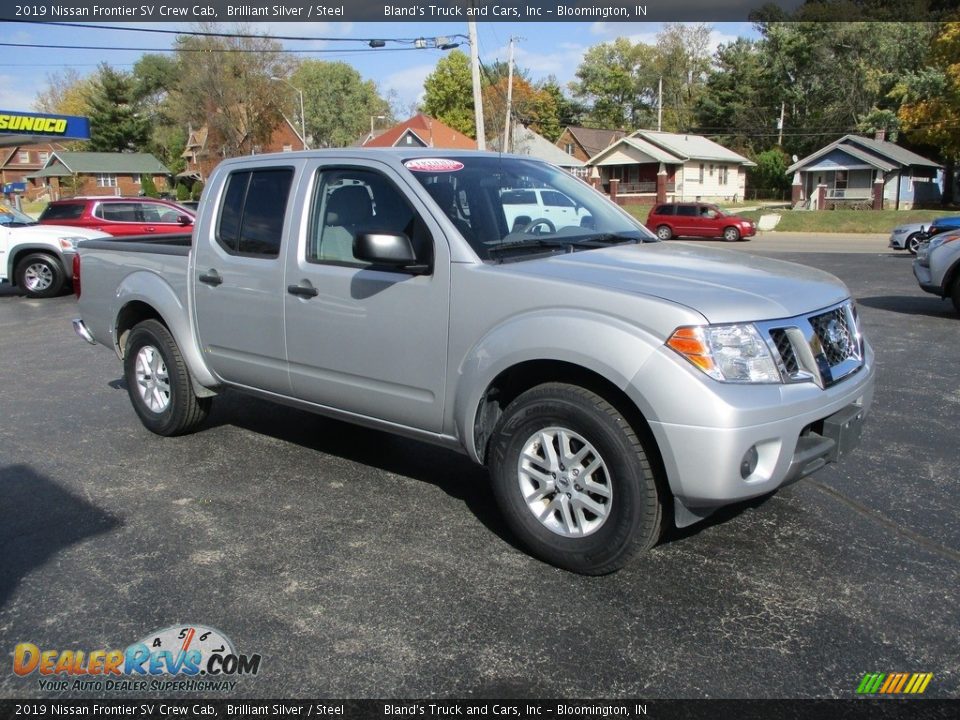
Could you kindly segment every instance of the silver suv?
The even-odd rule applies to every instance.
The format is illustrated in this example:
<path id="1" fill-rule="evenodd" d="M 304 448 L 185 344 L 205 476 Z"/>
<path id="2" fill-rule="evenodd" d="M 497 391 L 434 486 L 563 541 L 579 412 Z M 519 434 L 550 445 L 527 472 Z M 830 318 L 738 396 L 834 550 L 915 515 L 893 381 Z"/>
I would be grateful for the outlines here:
<path id="1" fill-rule="evenodd" d="M 934 237 L 927 243 L 920 246 L 913 264 L 913 271 L 922 290 L 936 295 L 942 298 L 951 298 L 955 309 L 960 314 L 960 229 Z"/>

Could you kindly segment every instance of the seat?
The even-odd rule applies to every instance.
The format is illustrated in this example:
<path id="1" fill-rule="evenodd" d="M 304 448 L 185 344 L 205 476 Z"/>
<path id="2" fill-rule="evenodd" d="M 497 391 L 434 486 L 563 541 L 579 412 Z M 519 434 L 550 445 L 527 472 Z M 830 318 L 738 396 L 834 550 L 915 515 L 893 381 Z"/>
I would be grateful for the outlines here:
<path id="1" fill-rule="evenodd" d="M 353 242 L 358 233 L 367 227 L 373 217 L 372 206 L 369 191 L 365 186 L 349 185 L 338 189 L 331 194 L 328 200 L 324 226 L 317 259 L 352 263 L 356 261 L 353 251 Z"/>
<path id="2" fill-rule="evenodd" d="M 465 239 L 472 243 L 474 238 L 473 230 L 470 225 L 460 217 L 455 204 L 456 191 L 452 184 L 447 182 L 436 182 L 424 186 L 439 207 L 454 225 Z"/>

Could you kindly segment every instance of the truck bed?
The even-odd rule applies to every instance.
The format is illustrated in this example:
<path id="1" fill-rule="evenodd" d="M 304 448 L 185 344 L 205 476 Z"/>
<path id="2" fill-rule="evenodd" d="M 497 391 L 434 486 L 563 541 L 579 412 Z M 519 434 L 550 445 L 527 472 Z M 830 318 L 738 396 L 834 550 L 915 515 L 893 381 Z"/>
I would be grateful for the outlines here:
<path id="1" fill-rule="evenodd" d="M 159 236 L 155 235 L 139 235 L 120 238 L 90 240 L 80 241 L 79 247 L 87 249 L 160 254 L 188 256 L 192 243 L 192 233 L 172 233 Z"/>

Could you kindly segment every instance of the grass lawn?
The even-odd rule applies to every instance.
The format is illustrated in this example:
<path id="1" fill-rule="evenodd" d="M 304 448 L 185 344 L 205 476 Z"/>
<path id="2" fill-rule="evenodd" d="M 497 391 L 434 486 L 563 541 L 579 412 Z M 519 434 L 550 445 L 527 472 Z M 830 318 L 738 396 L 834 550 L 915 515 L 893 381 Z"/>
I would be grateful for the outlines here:
<path id="1" fill-rule="evenodd" d="M 783 210 L 762 210 L 737 212 L 740 216 L 756 221 L 764 214 L 778 213 L 781 217 L 775 231 L 794 232 L 888 233 L 898 225 L 915 222 L 929 224 L 933 219 L 944 216 L 960 214 L 958 210 L 949 208 L 941 210 L 911 210 L 907 211 L 887 210 L 880 211 L 864 210 L 803 211 Z M 628 206 L 624 208 L 641 221 L 645 222 L 651 206 Z"/>

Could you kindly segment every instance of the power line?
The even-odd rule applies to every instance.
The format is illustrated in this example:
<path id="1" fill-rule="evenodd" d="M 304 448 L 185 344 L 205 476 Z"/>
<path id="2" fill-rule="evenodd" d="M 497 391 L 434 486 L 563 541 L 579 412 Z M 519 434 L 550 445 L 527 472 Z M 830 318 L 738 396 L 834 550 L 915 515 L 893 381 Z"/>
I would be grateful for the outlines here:
<path id="1" fill-rule="evenodd" d="M 246 48 L 190 48 L 182 47 L 172 48 L 168 47 L 162 48 L 71 45 L 51 44 L 17 43 L 0 42 L 0 47 L 13 47 L 43 49 L 62 49 L 85 50 L 141 52 L 181 52 L 204 53 L 259 53 L 270 52 L 262 49 Z M 351 50 L 335 49 L 313 49 L 309 48 L 277 49 L 275 53 L 372 53 L 415 51 L 426 49 L 439 49 L 437 48 L 399 47 L 401 48 L 356 48 Z"/>

